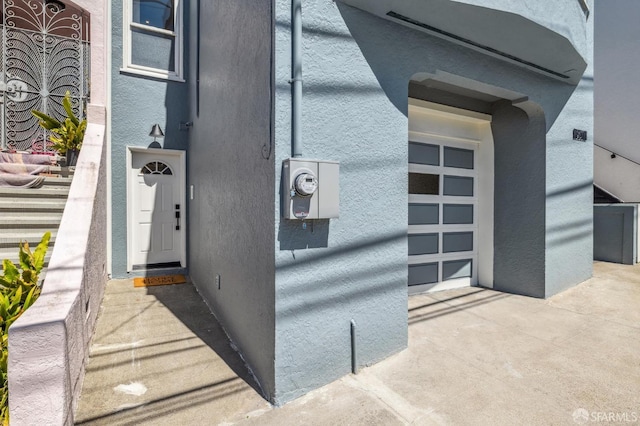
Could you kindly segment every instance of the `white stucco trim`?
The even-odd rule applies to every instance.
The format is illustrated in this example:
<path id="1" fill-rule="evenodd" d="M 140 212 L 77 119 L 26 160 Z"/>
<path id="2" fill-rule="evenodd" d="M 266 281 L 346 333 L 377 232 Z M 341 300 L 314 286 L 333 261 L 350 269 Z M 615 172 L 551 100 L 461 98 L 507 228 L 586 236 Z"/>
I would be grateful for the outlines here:
<path id="1" fill-rule="evenodd" d="M 478 155 L 477 161 L 480 172 L 478 178 L 478 196 L 479 198 L 478 209 L 478 284 L 485 287 L 493 288 L 494 282 L 494 180 L 495 173 L 494 160 L 494 140 L 492 134 L 490 123 L 485 123 L 482 127 L 482 142 L 480 143 L 477 151 Z"/>
<path id="2" fill-rule="evenodd" d="M 106 109 L 107 110 L 106 131 L 106 165 L 107 215 L 107 239 L 106 243 L 107 249 L 107 274 L 112 277 L 112 255 L 113 239 L 112 210 L 113 206 L 112 199 L 112 146 L 111 141 L 112 127 L 111 112 L 112 94 L 111 90 L 112 80 L 112 56 L 108 54 L 106 58 L 107 80 Z M 107 28 L 112 28 L 112 5 L 109 0 L 107 14 Z M 112 47 L 112 32 L 108 31 L 106 44 L 108 53 Z"/>
<path id="3" fill-rule="evenodd" d="M 130 272 L 134 269 L 131 255 L 132 251 L 132 243 L 133 239 L 132 232 L 134 224 L 132 215 L 130 209 L 133 204 L 132 196 L 130 171 L 131 171 L 133 156 L 134 153 L 153 153 L 159 158 L 168 156 L 177 157 L 180 165 L 177 172 L 179 189 L 179 196 L 181 204 L 183 207 L 180 219 L 180 226 L 182 230 L 182 237 L 180 243 L 180 263 L 182 268 L 186 268 L 187 263 L 186 254 L 186 240 L 187 236 L 186 219 L 186 151 L 182 150 L 163 149 L 128 146 L 126 152 L 126 162 L 127 166 L 126 179 L 127 220 L 127 271 Z"/>
<path id="4" fill-rule="evenodd" d="M 409 98 L 409 106 L 424 109 L 428 109 L 430 114 L 443 116 L 460 120 L 461 119 L 480 123 L 491 122 L 493 116 L 475 111 L 461 109 L 445 105 L 422 100 L 413 98 Z"/>

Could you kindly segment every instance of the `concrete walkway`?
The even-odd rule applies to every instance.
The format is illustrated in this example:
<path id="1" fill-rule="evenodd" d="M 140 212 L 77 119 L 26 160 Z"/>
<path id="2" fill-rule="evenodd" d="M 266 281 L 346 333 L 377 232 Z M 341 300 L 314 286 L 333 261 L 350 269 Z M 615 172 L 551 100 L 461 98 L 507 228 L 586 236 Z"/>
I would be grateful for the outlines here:
<path id="1" fill-rule="evenodd" d="M 594 278 L 549 300 L 540 300 L 474 288 L 411 297 L 408 306 L 409 348 L 383 362 L 343 378 L 280 408 L 273 408 L 259 396 L 242 363 L 193 287 L 189 284 L 135 289 L 130 281 L 112 281 L 108 285 L 93 342 L 82 394 L 76 416 L 77 424 L 172 425 L 258 424 L 263 425 L 419 425 L 442 424 L 482 425 L 551 424 L 640 424 L 640 266 L 594 263 Z"/>

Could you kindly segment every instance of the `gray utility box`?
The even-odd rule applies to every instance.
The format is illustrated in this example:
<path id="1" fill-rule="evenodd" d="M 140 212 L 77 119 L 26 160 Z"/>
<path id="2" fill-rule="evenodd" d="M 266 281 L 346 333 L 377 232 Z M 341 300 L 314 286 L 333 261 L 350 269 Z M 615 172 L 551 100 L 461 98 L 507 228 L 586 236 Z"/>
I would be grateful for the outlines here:
<path id="1" fill-rule="evenodd" d="M 326 219 L 339 217 L 339 162 L 290 158 L 283 161 L 282 190 L 282 213 L 284 218 L 297 220 L 308 219 Z"/>

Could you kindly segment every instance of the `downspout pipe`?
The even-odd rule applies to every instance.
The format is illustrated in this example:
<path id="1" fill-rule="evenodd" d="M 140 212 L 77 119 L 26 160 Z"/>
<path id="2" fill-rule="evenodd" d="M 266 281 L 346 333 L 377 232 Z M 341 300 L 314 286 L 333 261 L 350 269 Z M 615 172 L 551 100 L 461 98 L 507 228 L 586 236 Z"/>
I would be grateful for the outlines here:
<path id="1" fill-rule="evenodd" d="M 301 119 L 302 115 L 301 111 L 302 99 L 302 7 L 302 0 L 291 0 L 291 26 L 292 48 L 292 78 L 290 82 L 292 86 L 292 141 L 291 145 L 292 153 L 292 157 L 302 157 L 302 152 Z"/>

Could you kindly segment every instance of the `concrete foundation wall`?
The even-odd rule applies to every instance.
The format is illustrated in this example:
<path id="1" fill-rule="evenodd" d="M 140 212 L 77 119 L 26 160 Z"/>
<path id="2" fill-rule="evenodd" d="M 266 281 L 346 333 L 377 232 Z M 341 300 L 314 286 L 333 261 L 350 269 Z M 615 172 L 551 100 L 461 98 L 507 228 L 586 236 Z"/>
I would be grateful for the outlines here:
<path id="1" fill-rule="evenodd" d="M 519 109 L 535 108 L 523 115 L 534 118 L 532 139 L 520 142 L 518 133 L 508 142 L 529 175 L 519 180 L 528 183 L 533 194 L 524 194 L 513 181 L 512 197 L 496 224 L 510 230 L 509 241 L 532 238 L 531 246 L 521 244 L 518 252 L 531 258 L 527 271 L 533 271 L 533 276 L 512 291 L 542 297 L 591 274 L 591 264 L 582 260 L 591 256 L 592 245 L 560 242 L 553 252 L 558 259 L 550 259 L 547 252 L 549 227 L 584 219 L 592 212 L 581 189 L 574 198 L 573 192 L 558 192 L 553 202 L 545 201 L 558 186 L 579 187 L 591 173 L 590 143 L 572 141 L 572 127 L 592 130 L 588 86 L 580 86 L 580 98 L 570 105 L 580 110 L 564 124 L 559 119 L 576 87 L 417 31 L 401 26 L 340 3 L 303 3 L 303 157 L 341 161 L 340 186 L 340 218 L 310 223 L 305 230 L 299 222 L 281 219 L 279 199 L 281 161 L 290 156 L 291 93 L 290 88 L 290 1 L 278 0 L 276 4 L 276 183 L 276 350 L 275 355 L 276 403 L 285 402 L 351 371 L 350 319 L 356 320 L 357 364 L 366 366 L 406 347 L 407 247 L 407 101 L 409 80 L 418 74 L 423 79 L 434 78 L 488 95 L 494 99 L 508 97 Z M 524 260 L 521 256 L 510 256 L 508 271 L 519 271 L 518 278 L 525 275 L 517 265 Z M 509 174 L 496 175 L 496 188 L 508 184 Z M 531 195 L 532 209 L 523 209 L 520 201 Z M 570 275 L 558 270 L 560 263 L 573 266 Z M 496 256 L 514 246 L 496 246 Z M 562 174 L 560 164 L 576 161 Z M 507 152 L 503 161 L 514 167 Z M 562 209 L 564 199 L 570 206 Z"/>
<path id="2" fill-rule="evenodd" d="M 123 62 L 123 0 L 112 0 L 111 94 L 111 154 L 112 200 L 112 276 L 117 279 L 141 274 L 127 273 L 127 226 L 126 179 L 128 168 L 126 161 L 127 146 L 162 148 L 181 150 L 187 149 L 188 131 L 178 129 L 181 122 L 189 122 L 188 101 L 188 88 L 186 83 L 155 78 L 122 72 Z M 185 43 L 190 30 L 189 16 L 188 12 L 190 0 L 181 0 L 184 10 L 184 33 Z M 165 136 L 158 139 L 156 144 L 149 134 L 154 124 L 160 124 Z M 189 50 L 184 49 L 184 68 L 188 70 Z"/>
<path id="3" fill-rule="evenodd" d="M 256 376 L 266 398 L 272 399 L 274 392 L 274 308 L 274 219 L 273 190 L 275 183 L 275 170 L 271 139 L 272 75 L 271 69 L 272 7 L 269 0 L 227 0 L 212 2 L 193 2 L 190 12 L 194 24 L 189 44 L 192 56 L 189 78 L 190 103 L 189 108 L 193 125 L 189 135 L 188 182 L 193 188 L 193 199 L 189 201 L 189 269 L 192 280 Z M 197 20 L 199 11 L 199 32 Z"/>

